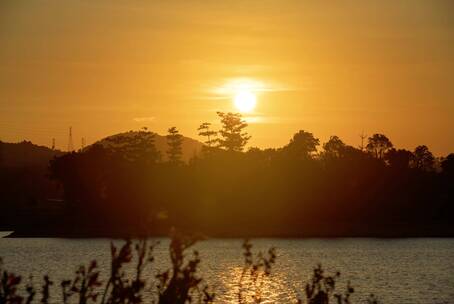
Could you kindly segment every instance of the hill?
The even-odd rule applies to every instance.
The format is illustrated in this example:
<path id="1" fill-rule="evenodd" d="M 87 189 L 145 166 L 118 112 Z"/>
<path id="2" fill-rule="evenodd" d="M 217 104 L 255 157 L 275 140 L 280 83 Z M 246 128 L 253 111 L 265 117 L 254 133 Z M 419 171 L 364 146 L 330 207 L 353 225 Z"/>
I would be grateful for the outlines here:
<path id="1" fill-rule="evenodd" d="M 53 150 L 47 147 L 43 146 L 39 146 L 32 143 L 28 141 L 23 141 L 19 143 L 8 143 L 0 141 L 0 167 L 18 167 L 41 166 L 47 166 L 50 160 L 56 156 L 64 154 L 64 152 L 57 150 Z"/>
<path id="2" fill-rule="evenodd" d="M 160 135 L 156 133 L 152 132 L 138 131 L 129 131 L 109 136 L 94 143 L 93 145 L 99 144 L 106 148 L 112 149 L 123 148 L 127 147 L 131 145 L 131 141 L 136 140 L 140 138 L 141 141 L 147 142 L 147 140 L 154 143 L 156 150 L 161 153 L 162 160 L 166 161 L 167 157 L 166 151 L 168 150 L 168 146 L 166 136 Z M 203 147 L 203 143 L 194 139 L 187 137 L 183 136 L 182 151 L 183 152 L 182 159 L 186 162 L 199 153 Z"/>

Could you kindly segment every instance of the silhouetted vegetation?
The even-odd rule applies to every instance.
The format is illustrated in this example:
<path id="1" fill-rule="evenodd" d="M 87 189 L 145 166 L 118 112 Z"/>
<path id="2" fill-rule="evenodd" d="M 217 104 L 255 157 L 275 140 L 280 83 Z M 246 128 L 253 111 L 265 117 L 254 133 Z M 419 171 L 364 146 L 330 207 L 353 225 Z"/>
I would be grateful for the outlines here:
<path id="1" fill-rule="evenodd" d="M 223 149 L 230 152 L 239 152 L 243 151 L 244 147 L 247 143 L 250 137 L 247 133 L 242 131 L 248 126 L 242 119 L 240 114 L 236 113 L 230 113 L 216 112 L 220 118 L 222 126 L 221 130 L 219 130 L 220 138 L 217 139 L 218 144 L 218 148 Z"/>
<path id="2" fill-rule="evenodd" d="M 82 265 L 77 268 L 73 279 L 63 280 L 56 286 L 47 274 L 43 278 L 43 283 L 40 289 L 35 288 L 32 279 L 26 285 L 24 290 L 22 286 L 22 277 L 7 271 L 0 258 L 0 304 L 45 303 L 77 303 L 82 304 L 95 303 L 104 304 L 149 303 L 172 304 L 197 303 L 216 303 L 216 291 L 199 275 L 199 268 L 200 260 L 198 252 L 194 250 L 190 259 L 187 255 L 188 251 L 196 242 L 197 238 L 186 236 L 173 232 L 169 247 L 171 267 L 162 273 L 153 268 L 154 259 L 153 250 L 159 244 L 143 239 L 134 242 L 128 239 L 122 246 L 118 247 L 111 243 L 111 256 L 110 273 L 106 281 L 100 280 L 101 274 L 95 259 L 86 266 Z M 266 254 L 263 252 L 253 253 L 251 243 L 247 240 L 243 243 L 244 257 L 244 264 L 238 284 L 237 297 L 239 304 L 252 303 L 264 303 L 268 301 L 263 295 L 264 283 L 272 274 L 272 268 L 276 260 L 276 248 L 270 248 Z M 327 276 L 320 265 L 314 269 L 313 276 L 304 289 L 305 299 L 294 299 L 296 303 L 318 304 L 341 303 L 346 304 L 353 303 L 350 298 L 354 291 L 349 282 L 344 293 L 336 292 L 336 282 L 340 276 L 339 272 L 332 276 Z M 379 303 L 372 294 L 367 303 L 374 304 Z M 127 274 L 126 268 L 135 270 Z M 145 295 L 146 290 L 152 292 Z M 60 288 L 60 294 L 56 289 Z M 41 295 L 39 300 L 37 294 Z"/>
<path id="3" fill-rule="evenodd" d="M 273 247 L 269 249 L 267 255 L 265 255 L 260 251 L 255 257 L 252 252 L 252 245 L 247 239 L 242 245 L 244 252 L 243 254 L 244 258 L 244 264 L 239 281 L 238 294 L 238 303 L 247 303 L 251 302 L 258 303 L 262 303 L 262 293 L 264 280 L 271 275 L 271 271 L 276 259 L 276 249 Z M 251 299 L 248 298 L 247 290 L 252 292 Z"/>
<path id="4" fill-rule="evenodd" d="M 204 142 L 206 145 L 206 147 L 210 148 L 214 146 L 215 145 L 217 141 L 214 137 L 216 137 L 218 132 L 216 131 L 211 130 L 211 123 L 205 122 L 200 125 L 198 129 L 199 132 L 198 135 L 206 138 Z"/>
<path id="5" fill-rule="evenodd" d="M 206 145 L 186 161 L 183 138 L 175 127 L 168 129 L 167 148 L 162 154 L 156 147 L 156 138 L 162 138 L 144 128 L 139 131 L 122 133 L 105 139 L 80 151 L 59 155 L 50 162 L 48 175 L 61 192 L 54 189 L 52 193 L 59 201 L 58 207 L 43 220 L 34 208 L 32 221 L 19 221 L 23 216 L 9 212 L 8 219 L 16 219 L 16 223 L 8 226 L 19 235 L 30 235 L 30 230 L 36 235 L 93 236 L 119 236 L 162 235 L 173 225 L 185 231 L 199 232 L 213 236 L 431 236 L 454 235 L 454 226 L 451 219 L 454 215 L 454 199 L 453 155 L 436 159 L 425 145 L 419 145 L 413 152 L 395 147 L 387 136 L 373 133 L 364 149 L 347 145 L 337 136 L 333 136 L 324 144 L 310 132 L 299 130 L 284 147 L 274 149 L 244 148 L 250 138 L 246 131 L 247 125 L 239 113 L 218 113 L 221 125 L 220 130 L 214 130 L 211 124 L 203 123 L 198 129 Z M 13 172 L 2 171 L 2 182 L 8 187 L 3 190 L 2 196 L 6 202 L 16 196 L 31 195 L 21 211 L 33 204 L 33 180 L 29 187 L 15 192 L 10 191 L 28 180 L 25 172 L 16 178 Z M 53 185 L 48 180 L 48 185 L 35 188 L 38 192 Z"/>
<path id="6" fill-rule="evenodd" d="M 312 280 L 306 284 L 305 289 L 306 303 L 312 304 L 323 303 L 328 303 L 333 298 L 337 300 L 337 303 L 342 303 L 346 304 L 350 303 L 350 297 L 354 290 L 350 285 L 350 283 L 348 283 L 345 294 L 339 293 L 335 293 L 336 287 L 336 280 L 340 277 L 340 273 L 336 272 L 334 275 L 330 276 L 325 275 L 321 265 L 318 265 L 313 272 Z M 299 299 L 297 303 L 303 303 L 303 300 Z"/>
<path id="7" fill-rule="evenodd" d="M 182 152 L 182 143 L 183 141 L 182 136 L 176 128 L 177 127 L 173 127 L 168 129 L 167 141 L 168 143 L 169 148 L 167 152 L 169 161 L 171 163 L 179 163 L 181 162 Z"/>

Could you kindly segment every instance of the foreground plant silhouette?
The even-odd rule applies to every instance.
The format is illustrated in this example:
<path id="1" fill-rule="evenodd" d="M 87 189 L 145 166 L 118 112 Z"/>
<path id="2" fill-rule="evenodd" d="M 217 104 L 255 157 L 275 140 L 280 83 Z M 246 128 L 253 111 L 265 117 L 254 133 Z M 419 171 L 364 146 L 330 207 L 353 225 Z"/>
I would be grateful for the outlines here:
<path id="1" fill-rule="evenodd" d="M 170 245 L 170 256 L 172 265 L 172 269 L 164 272 L 157 275 L 159 282 L 157 286 L 159 294 L 159 303 L 181 303 L 192 302 L 194 293 L 198 293 L 199 302 L 210 303 L 214 301 L 214 293 L 210 293 L 207 285 L 201 288 L 202 278 L 197 276 L 197 269 L 200 262 L 199 255 L 195 249 L 193 252 L 193 258 L 185 263 L 185 258 L 184 254 L 190 247 L 194 245 L 197 240 L 196 238 L 192 238 L 184 237 L 175 233 Z"/>
<path id="2" fill-rule="evenodd" d="M 244 257 L 244 264 L 240 278 L 238 292 L 238 303 L 248 303 L 247 296 L 244 295 L 246 289 L 253 292 L 252 299 L 254 303 L 262 303 L 262 292 L 265 279 L 271 275 L 271 271 L 276 259 L 276 249 L 273 247 L 268 250 L 267 255 L 265 255 L 260 251 L 255 257 L 252 252 L 252 244 L 247 240 L 243 243 L 242 247 L 244 251 L 243 255 Z M 245 279 L 249 276 L 249 280 Z"/>
<path id="3" fill-rule="evenodd" d="M 173 232 L 171 238 L 169 249 L 171 268 L 155 275 L 156 280 L 147 281 L 143 278 L 143 274 L 154 261 L 153 251 L 158 242 L 149 243 L 146 239 L 135 241 L 127 240 L 120 248 L 111 243 L 111 261 L 109 277 L 105 284 L 100 279 L 100 273 L 97 262 L 93 261 L 87 266 L 79 266 L 72 280 L 64 280 L 60 283 L 61 293 L 61 299 L 51 300 L 51 286 L 55 283 L 45 274 L 44 282 L 39 291 L 40 296 L 39 303 L 72 303 L 87 304 L 91 303 L 110 304 L 156 303 L 163 304 L 206 303 L 215 303 L 215 294 L 198 274 L 200 259 L 197 251 L 193 250 L 191 259 L 185 255 L 198 239 L 194 237 L 189 237 Z M 244 264 L 239 282 L 238 295 L 238 303 L 263 303 L 262 293 L 265 280 L 272 275 L 272 269 L 277 257 L 275 248 L 270 248 L 266 253 L 260 252 L 254 255 L 252 251 L 252 244 L 247 240 L 242 244 L 244 260 Z M 335 291 L 336 281 L 339 277 L 340 273 L 330 276 L 325 275 L 320 265 L 314 269 L 312 278 L 304 290 L 305 299 L 295 299 L 296 303 L 319 304 L 351 304 L 350 296 L 354 291 L 348 282 L 346 291 L 342 294 Z M 0 304 L 23 304 L 38 303 L 37 292 L 33 285 L 32 280 L 26 285 L 25 292 L 19 292 L 22 277 L 6 271 L 0 258 Z M 155 297 L 151 299 L 143 299 L 145 291 L 155 291 Z M 379 303 L 372 294 L 366 303 L 373 304 Z M 131 266 L 134 261 L 134 273 L 127 272 L 126 267 Z"/>
<path id="4" fill-rule="evenodd" d="M 350 282 L 348 282 L 346 290 L 344 294 L 340 293 L 335 293 L 336 284 L 336 280 L 340 277 L 340 273 L 338 272 L 331 276 L 326 276 L 323 269 L 319 264 L 314 270 L 312 278 L 310 282 L 306 284 L 305 290 L 306 302 L 309 304 L 319 304 L 329 303 L 330 298 L 335 298 L 338 304 L 342 303 L 347 304 L 351 303 L 350 300 L 350 296 L 354 291 L 353 287 L 350 286 Z M 297 303 L 304 303 L 300 298 Z"/>

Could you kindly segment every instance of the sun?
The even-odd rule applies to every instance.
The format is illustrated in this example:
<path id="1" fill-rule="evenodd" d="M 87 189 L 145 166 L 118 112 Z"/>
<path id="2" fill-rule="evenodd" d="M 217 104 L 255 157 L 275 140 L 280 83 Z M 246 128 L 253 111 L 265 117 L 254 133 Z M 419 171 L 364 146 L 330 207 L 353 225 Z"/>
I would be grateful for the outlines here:
<path id="1" fill-rule="evenodd" d="M 256 95 L 252 92 L 249 90 L 244 90 L 244 89 L 236 92 L 234 96 L 234 104 L 235 106 L 240 112 L 245 113 L 251 112 L 255 108 L 256 104 Z"/>
<path id="2" fill-rule="evenodd" d="M 260 94 L 269 90 L 263 82 L 255 79 L 240 77 L 236 77 L 238 78 L 228 79 L 223 85 L 213 88 L 212 92 L 216 95 L 222 98 L 222 100 L 231 100 L 233 107 L 238 111 L 242 113 L 252 113 L 256 107 L 258 99 L 257 97 L 262 95 Z"/>

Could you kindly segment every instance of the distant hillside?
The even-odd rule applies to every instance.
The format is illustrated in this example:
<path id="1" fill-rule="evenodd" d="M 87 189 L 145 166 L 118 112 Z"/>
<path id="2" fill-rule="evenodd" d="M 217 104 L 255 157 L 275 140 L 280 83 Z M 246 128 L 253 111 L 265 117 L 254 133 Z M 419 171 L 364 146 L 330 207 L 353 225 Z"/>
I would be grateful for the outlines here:
<path id="1" fill-rule="evenodd" d="M 105 147 L 119 146 L 123 146 L 128 144 L 128 139 L 139 136 L 154 136 L 154 143 L 156 148 L 161 154 L 162 160 L 166 160 L 167 156 L 166 152 L 168 148 L 166 137 L 153 132 L 133 131 L 129 131 L 127 132 L 120 133 L 110 136 L 109 136 L 94 143 L 95 144 L 100 144 Z M 201 151 L 203 143 L 191 138 L 183 136 L 182 150 L 183 153 L 182 160 L 187 161 L 193 157 Z"/>
<path id="2" fill-rule="evenodd" d="M 47 166 L 49 162 L 54 156 L 58 156 L 64 153 L 58 150 L 53 150 L 47 147 L 43 146 L 39 146 L 32 143 L 28 141 L 24 141 L 19 143 L 6 143 L 0 141 L 0 166 L 5 167 L 15 167 L 38 166 Z"/>

